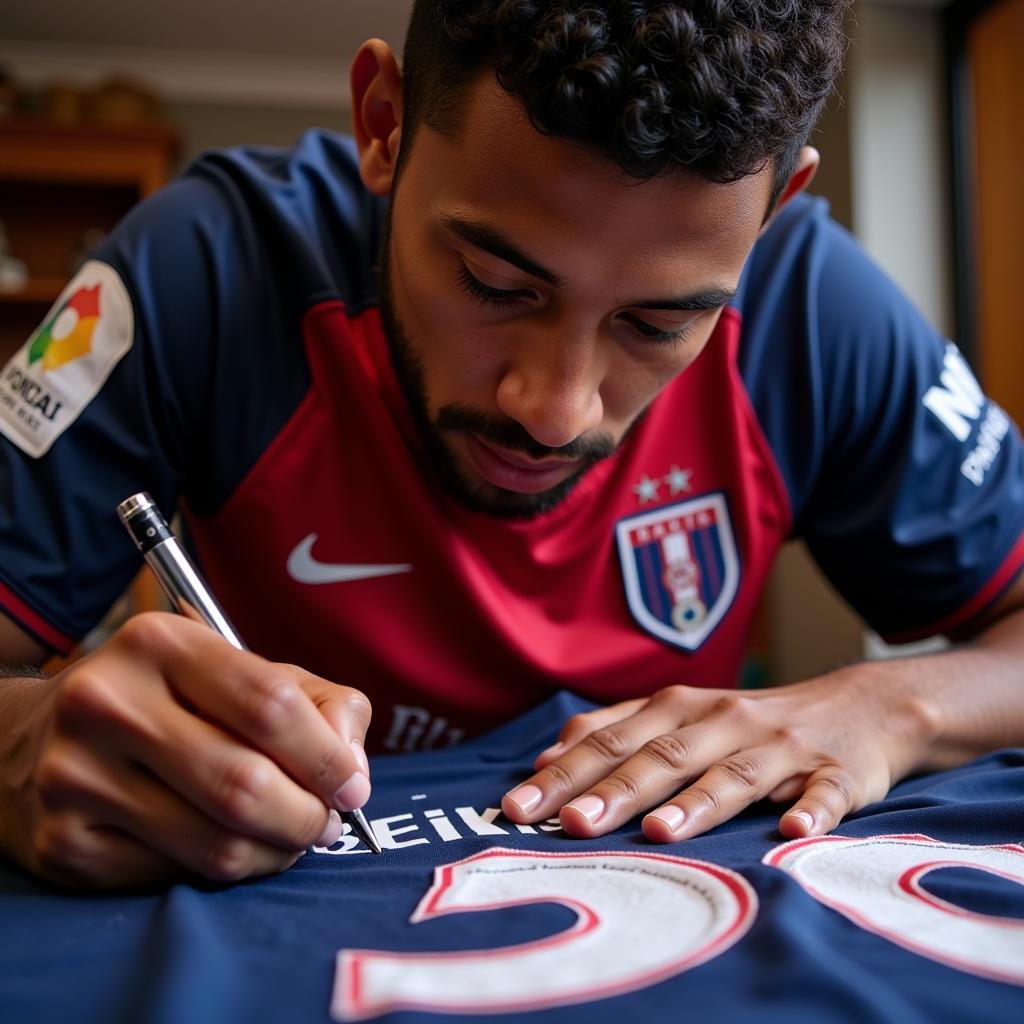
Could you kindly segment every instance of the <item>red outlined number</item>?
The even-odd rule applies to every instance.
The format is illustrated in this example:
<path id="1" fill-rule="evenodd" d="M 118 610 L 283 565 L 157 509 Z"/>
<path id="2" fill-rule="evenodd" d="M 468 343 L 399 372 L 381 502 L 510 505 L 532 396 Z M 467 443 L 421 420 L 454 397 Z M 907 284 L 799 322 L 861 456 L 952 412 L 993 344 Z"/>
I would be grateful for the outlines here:
<path id="1" fill-rule="evenodd" d="M 752 887 L 740 875 L 709 863 L 666 855 L 636 852 L 552 853 L 492 848 L 435 870 L 434 882 L 410 919 L 413 924 L 443 915 L 543 902 L 557 902 L 576 912 L 576 921 L 567 929 L 546 939 L 484 951 L 417 953 L 364 950 L 339 950 L 331 1012 L 338 1021 L 362 1020 L 400 1009 L 479 1014 L 531 1010 L 591 1001 L 645 987 L 720 955 L 746 933 L 756 915 L 757 899 Z"/>
<path id="2" fill-rule="evenodd" d="M 923 835 L 885 835 L 862 838 L 827 836 L 790 842 L 774 849 L 762 860 L 791 874 L 816 900 L 838 911 L 859 926 L 920 955 L 965 972 L 1011 984 L 1024 985 L 1024 921 L 1014 918 L 974 913 L 932 895 L 919 884 L 927 872 L 946 867 L 967 867 L 1024 885 L 1024 846 L 1010 844 L 987 846 L 942 842 Z"/>

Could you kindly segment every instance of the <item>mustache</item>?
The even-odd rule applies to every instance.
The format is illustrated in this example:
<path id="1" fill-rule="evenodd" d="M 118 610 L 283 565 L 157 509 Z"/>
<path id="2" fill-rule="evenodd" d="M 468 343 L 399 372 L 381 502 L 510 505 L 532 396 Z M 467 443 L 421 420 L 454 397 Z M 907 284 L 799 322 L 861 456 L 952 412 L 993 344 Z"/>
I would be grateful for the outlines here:
<path id="1" fill-rule="evenodd" d="M 440 407 L 435 422 L 437 429 L 474 434 L 486 441 L 510 451 L 515 451 L 537 459 L 550 455 L 590 462 L 595 462 L 612 455 L 616 447 L 613 439 L 604 433 L 578 438 L 561 447 L 551 447 L 538 443 L 522 425 L 513 420 L 488 414 L 460 403 L 454 403 Z"/>

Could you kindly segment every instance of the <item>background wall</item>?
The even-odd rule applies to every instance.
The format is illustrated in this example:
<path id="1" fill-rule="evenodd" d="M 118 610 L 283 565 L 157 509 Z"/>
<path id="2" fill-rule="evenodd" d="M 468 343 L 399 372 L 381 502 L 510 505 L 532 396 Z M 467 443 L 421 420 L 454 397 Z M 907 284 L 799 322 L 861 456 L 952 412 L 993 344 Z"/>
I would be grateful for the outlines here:
<path id="1" fill-rule="evenodd" d="M 940 4 L 861 3 L 854 4 L 849 22 L 851 40 L 839 101 L 829 105 L 814 141 L 822 153 L 822 168 L 811 189 L 830 199 L 835 217 L 852 230 L 868 251 L 939 328 L 952 336 L 953 329 L 949 142 Z M 791 544 L 783 551 L 769 588 L 767 611 L 772 639 L 772 673 L 778 682 L 797 680 L 865 655 L 884 656 L 895 652 L 867 631 L 826 582 L 800 544 Z"/>

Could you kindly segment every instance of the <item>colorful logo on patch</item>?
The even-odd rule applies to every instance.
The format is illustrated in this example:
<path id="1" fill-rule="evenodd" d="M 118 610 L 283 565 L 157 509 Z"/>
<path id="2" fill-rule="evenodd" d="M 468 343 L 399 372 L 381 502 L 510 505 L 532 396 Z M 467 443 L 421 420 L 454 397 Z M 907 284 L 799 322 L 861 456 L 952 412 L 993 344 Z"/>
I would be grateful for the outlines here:
<path id="1" fill-rule="evenodd" d="M 737 594 L 740 572 L 739 560 L 725 496 L 719 491 L 621 520 L 615 528 L 628 605 L 638 624 L 655 637 L 689 651 L 696 651 L 725 615 Z"/>
<path id="2" fill-rule="evenodd" d="M 44 372 L 51 371 L 91 352 L 93 335 L 100 318 L 100 297 L 101 283 L 78 289 L 53 315 L 38 331 L 31 344 L 28 354 L 29 365 L 41 360 Z"/>

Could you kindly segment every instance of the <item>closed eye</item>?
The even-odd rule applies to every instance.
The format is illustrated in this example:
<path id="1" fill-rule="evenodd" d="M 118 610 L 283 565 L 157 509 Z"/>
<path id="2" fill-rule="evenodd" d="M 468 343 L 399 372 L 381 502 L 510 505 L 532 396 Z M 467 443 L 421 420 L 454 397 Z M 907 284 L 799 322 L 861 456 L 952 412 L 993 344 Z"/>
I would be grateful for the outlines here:
<path id="1" fill-rule="evenodd" d="M 685 341 L 692 329 L 693 320 L 675 330 L 663 330 L 629 313 L 621 313 L 621 318 L 629 323 L 645 340 L 656 344 L 677 345 Z"/>
<path id="2" fill-rule="evenodd" d="M 525 289 L 498 289 L 487 285 L 470 272 L 466 265 L 462 264 L 458 272 L 458 278 L 460 285 L 466 293 L 478 303 L 502 311 L 507 310 L 516 305 L 521 300 L 532 297 L 533 293 Z"/>

